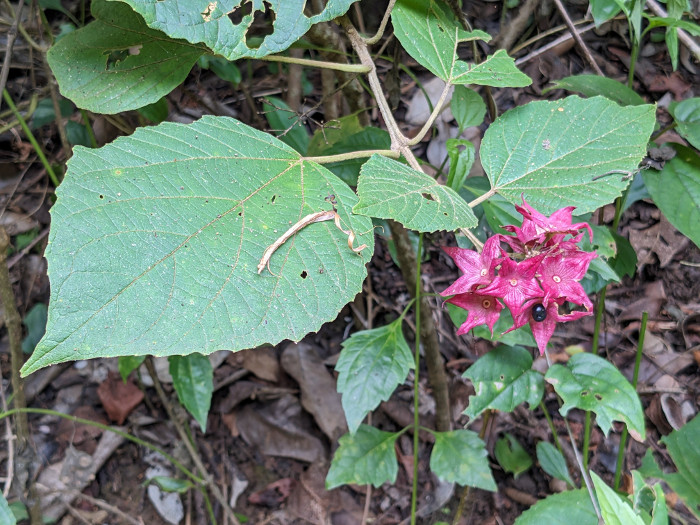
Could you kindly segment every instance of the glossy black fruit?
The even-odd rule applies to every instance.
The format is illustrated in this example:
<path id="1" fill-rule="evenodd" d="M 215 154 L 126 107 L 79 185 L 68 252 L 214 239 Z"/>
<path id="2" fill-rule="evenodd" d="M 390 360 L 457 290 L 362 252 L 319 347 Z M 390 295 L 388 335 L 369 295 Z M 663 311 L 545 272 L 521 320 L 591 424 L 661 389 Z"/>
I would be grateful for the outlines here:
<path id="1" fill-rule="evenodd" d="M 545 320 L 547 316 L 547 312 L 545 307 L 540 303 L 533 305 L 531 312 L 532 318 L 537 322 L 541 322 Z"/>

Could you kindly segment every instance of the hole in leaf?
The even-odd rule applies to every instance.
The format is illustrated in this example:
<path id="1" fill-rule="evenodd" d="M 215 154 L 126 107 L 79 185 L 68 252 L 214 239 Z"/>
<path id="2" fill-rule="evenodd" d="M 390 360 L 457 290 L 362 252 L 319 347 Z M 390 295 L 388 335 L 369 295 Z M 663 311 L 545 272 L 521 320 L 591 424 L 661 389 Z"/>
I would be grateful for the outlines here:
<path id="1" fill-rule="evenodd" d="M 587 390 L 583 390 L 585 391 L 582 391 L 580 395 L 582 396 L 580 397 L 585 397 L 589 395 L 591 393 Z"/>
<path id="2" fill-rule="evenodd" d="M 504 374 L 502 374 L 499 376 L 501 381 L 504 381 L 505 379 L 505 378 Z"/>
<path id="3" fill-rule="evenodd" d="M 426 200 L 435 201 L 435 200 L 431 194 L 427 193 L 422 193 L 422 197 L 426 199 Z"/>
<path id="4" fill-rule="evenodd" d="M 603 398 L 603 396 L 597 393 L 595 394 L 594 395 L 595 399 L 599 401 L 601 401 Z"/>
<path id="5" fill-rule="evenodd" d="M 308 274 L 305 269 L 300 275 L 302 279 L 306 279 L 308 275 Z"/>
<path id="6" fill-rule="evenodd" d="M 99 199 L 104 199 L 104 195 L 100 194 L 99 197 Z"/>
<path id="7" fill-rule="evenodd" d="M 203 17 L 204 22 L 211 22 L 211 18 L 212 14 L 216 8 L 217 6 L 217 2 L 210 2 L 206 7 L 201 13 L 202 19 Z"/>
<path id="8" fill-rule="evenodd" d="M 245 35 L 247 46 L 252 49 L 259 48 L 266 36 L 271 35 L 274 31 L 274 24 L 276 19 L 276 15 L 275 11 L 271 9 L 271 5 L 267 2 L 262 2 L 265 8 L 264 11 L 256 11 L 253 16 L 253 21 Z"/>
<path id="9" fill-rule="evenodd" d="M 273 195 L 271 199 L 270 198 L 270 203 L 273 204 L 274 204 L 277 197 L 277 195 Z"/>
<path id="10" fill-rule="evenodd" d="M 242 5 L 236 6 L 232 11 L 228 13 L 228 17 L 234 25 L 239 25 L 243 21 L 244 17 L 249 16 L 252 12 L 252 2 L 246 0 Z"/>

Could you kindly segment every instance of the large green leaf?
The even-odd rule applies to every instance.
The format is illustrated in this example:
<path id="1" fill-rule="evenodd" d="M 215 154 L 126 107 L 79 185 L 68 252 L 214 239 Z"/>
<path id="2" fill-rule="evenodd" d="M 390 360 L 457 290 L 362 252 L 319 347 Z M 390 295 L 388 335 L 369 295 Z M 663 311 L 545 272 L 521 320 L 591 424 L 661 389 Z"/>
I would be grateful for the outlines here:
<path id="1" fill-rule="evenodd" d="M 562 100 L 532 102 L 509 111 L 500 117 L 488 128 L 482 141 L 480 157 L 493 189 L 512 202 L 519 202 L 522 193 L 532 206 L 546 214 L 569 205 L 577 206 L 577 214 L 591 212 L 619 196 L 628 183 L 618 171 L 633 173 L 646 152 L 646 145 L 655 123 L 655 107 L 650 105 L 622 107 L 603 97 L 583 99 L 573 95 Z"/>
<path id="2" fill-rule="evenodd" d="M 591 471 L 591 476 L 594 485 L 602 516 L 606 525 L 646 525 L 640 516 L 635 513 L 631 506 L 627 503 L 611 488 L 594 472 Z"/>
<path id="3" fill-rule="evenodd" d="M 0 493 L 0 522 L 4 525 L 16 525 L 16 519 L 9 506 L 7 501 L 2 493 Z"/>
<path id="4" fill-rule="evenodd" d="M 667 474 L 662 477 L 684 501 L 696 517 L 700 518 L 700 470 L 698 466 L 700 462 L 700 443 L 698 439 L 700 435 L 700 416 L 696 415 L 693 419 L 681 428 L 662 438 L 661 442 L 665 444 L 670 455 L 677 469 L 677 473 Z"/>
<path id="5" fill-rule="evenodd" d="M 695 97 L 684 100 L 679 103 L 672 103 L 669 108 L 677 124 L 678 132 L 692 144 L 695 148 L 700 149 L 700 97 Z"/>
<path id="6" fill-rule="evenodd" d="M 193 43 L 202 43 L 215 52 L 230 60 L 246 57 L 257 58 L 285 50 L 305 34 L 312 25 L 331 20 L 345 14 L 354 0 L 327 0 L 325 9 L 313 16 L 306 16 L 305 11 L 306 0 L 221 0 L 214 2 L 207 0 L 120 0 L 128 4 L 144 18 L 149 27 L 160 30 L 174 38 L 181 38 Z M 266 35 L 261 42 L 253 30 L 254 20 L 257 29 Z M 260 28 L 262 22 L 266 27 Z"/>
<path id="7" fill-rule="evenodd" d="M 586 489 L 572 490 L 548 496 L 531 507 L 516 519 L 514 525 L 599 525 L 598 519 L 593 505 Z"/>
<path id="8" fill-rule="evenodd" d="M 77 147 L 52 209 L 52 228 L 46 253 L 51 281 L 51 296 L 46 334 L 23 369 L 25 374 L 52 363 L 86 358 L 127 355 L 177 355 L 226 349 L 233 351 L 288 339 L 297 341 L 335 316 L 361 289 L 373 248 L 372 222 L 367 218 L 353 215 L 350 210 L 357 200 L 350 188 L 323 167 L 303 159 L 296 151 L 272 137 L 227 117 L 205 117 L 190 125 L 166 123 L 144 129 L 95 151 Z M 357 235 L 354 246 L 368 244 L 358 255 L 348 247 L 348 237 L 330 220 L 303 227 L 272 254 L 269 267 L 258 274 L 257 267 L 266 249 L 303 217 L 331 208 L 330 196 L 334 194 L 342 228 Z"/>
<path id="9" fill-rule="evenodd" d="M 339 439 L 339 446 L 334 455 L 326 480 L 326 488 L 331 489 L 341 485 L 353 483 L 360 485 L 372 484 L 377 487 L 386 482 L 395 482 L 398 471 L 398 465 L 394 448 L 395 442 L 399 435 L 398 433 L 386 432 L 367 425 L 361 425 L 355 434 L 346 434 Z"/>
<path id="10" fill-rule="evenodd" d="M 434 432 L 435 442 L 430 458 L 430 468 L 433 473 L 445 481 L 458 483 L 463 486 L 469 486 L 496 492 L 497 488 L 490 469 L 484 441 L 474 432 L 467 430 L 456 430 L 447 432 Z"/>
<path id="11" fill-rule="evenodd" d="M 366 415 L 383 401 L 387 401 L 397 386 L 404 381 L 410 369 L 414 368 L 414 360 L 410 349 L 402 333 L 403 316 L 388 325 L 379 328 L 357 332 L 344 342 L 336 367 L 338 374 L 337 389 L 342 395 L 342 403 L 350 432 L 354 433 Z"/>
<path id="12" fill-rule="evenodd" d="M 508 433 L 496 442 L 494 449 L 494 454 L 498 462 L 505 471 L 513 474 L 515 479 L 530 468 L 533 463 L 532 459 L 528 453 L 520 443 L 514 436 Z"/>
<path id="13" fill-rule="evenodd" d="M 564 402 L 559 412 L 565 416 L 572 407 L 595 412 L 597 423 L 606 435 L 610 431 L 613 420 L 625 422 L 631 435 L 642 442 L 645 434 L 644 415 L 638 395 L 630 383 L 614 365 L 599 356 L 588 353 L 580 353 L 571 357 L 566 366 L 558 364 L 551 366 L 545 375 L 545 380 L 551 384 Z"/>
<path id="14" fill-rule="evenodd" d="M 504 50 L 499 50 L 479 64 L 470 64 L 458 58 L 457 47 L 461 43 L 477 39 L 487 41 L 492 37 L 485 32 L 478 30 L 468 32 L 461 29 L 451 13 L 443 3 L 435 0 L 398 0 L 392 12 L 392 22 L 395 34 L 406 51 L 418 62 L 444 81 L 454 84 L 475 84 L 499 87 L 522 87 L 530 85 L 532 81 L 528 76 L 518 70 L 513 61 Z"/>
<path id="15" fill-rule="evenodd" d="M 415 170 L 397 161 L 378 155 L 374 155 L 362 167 L 357 189 L 360 200 L 353 209 L 354 213 L 380 218 L 397 220 L 407 228 L 422 232 L 433 232 L 439 230 L 453 231 L 459 228 L 470 228 L 476 226 L 477 221 L 470 207 L 454 190 L 440 184 L 427 174 Z"/>
<path id="16" fill-rule="evenodd" d="M 633 90 L 617 80 L 592 74 L 583 74 L 566 77 L 558 80 L 552 80 L 553 86 L 543 90 L 543 94 L 554 89 L 563 89 L 580 93 L 588 97 L 599 96 L 603 96 L 614 101 L 619 104 L 624 106 L 631 105 L 640 105 L 645 104 L 644 99 Z"/>
<path id="17" fill-rule="evenodd" d="M 698 246 L 700 246 L 700 193 L 700 157 L 692 149 L 678 145 L 674 145 L 677 155 L 666 163 L 662 171 L 648 170 L 643 172 L 644 182 L 654 202 L 675 228 L 688 237 Z"/>
<path id="18" fill-rule="evenodd" d="M 481 357 L 469 368 L 465 371 L 464 376 L 472 381 L 476 394 L 469 398 L 469 404 L 464 413 L 473 419 L 488 408 L 507 412 L 511 412 L 520 404 L 526 401 L 531 407 L 539 403 L 544 392 L 544 380 L 542 374 L 531 369 L 533 360 L 530 353 L 522 347 L 513 347 L 502 345 L 492 350 Z"/>
<path id="19" fill-rule="evenodd" d="M 213 392 L 213 368 L 208 358 L 198 353 L 194 353 L 184 356 L 169 356 L 169 370 L 173 380 L 173 385 L 182 404 L 198 422 L 203 432 L 206 432 L 206 425 Z"/>
<path id="20" fill-rule="evenodd" d="M 183 81 L 199 57 L 206 52 L 206 48 L 171 39 L 159 31 L 148 28 L 141 17 L 123 3 L 96 0 L 91 7 L 95 20 L 84 27 L 68 34 L 51 47 L 47 55 L 50 66 L 58 82 L 62 94 L 76 103 L 79 107 L 102 113 L 115 113 L 139 108 L 157 101 Z"/>

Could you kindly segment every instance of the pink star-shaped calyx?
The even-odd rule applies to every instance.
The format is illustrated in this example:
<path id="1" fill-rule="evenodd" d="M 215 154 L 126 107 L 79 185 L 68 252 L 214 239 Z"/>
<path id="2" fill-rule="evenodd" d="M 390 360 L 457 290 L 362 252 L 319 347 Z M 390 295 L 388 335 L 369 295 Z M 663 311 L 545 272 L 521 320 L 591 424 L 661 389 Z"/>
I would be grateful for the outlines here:
<path id="1" fill-rule="evenodd" d="M 521 233 L 518 238 L 522 235 L 537 238 L 543 234 L 558 241 L 563 239 L 567 234 L 576 235 L 578 231 L 585 228 L 589 232 L 589 237 L 592 243 L 592 231 L 590 227 L 587 223 L 580 223 L 572 224 L 572 212 L 576 207 L 570 206 L 556 210 L 551 216 L 547 217 L 528 204 L 522 196 L 522 206 L 515 205 L 516 210 L 523 215 L 524 220 L 521 229 Z"/>
<path id="2" fill-rule="evenodd" d="M 587 271 L 590 261 L 598 255 L 594 253 L 579 251 L 561 253 L 543 259 L 536 275 L 545 293 L 544 303 L 564 298 L 569 301 L 584 306 L 588 311 L 592 307 L 592 303 L 581 285 L 578 281 L 584 277 Z"/>
<path id="3" fill-rule="evenodd" d="M 455 262 L 458 267 L 464 274 L 445 290 L 440 294 L 446 296 L 474 291 L 480 286 L 488 285 L 493 280 L 494 274 L 494 269 L 498 261 L 500 254 L 500 236 L 493 236 L 486 241 L 481 253 L 471 250 L 453 247 L 443 247 L 443 249 Z"/>
<path id="4" fill-rule="evenodd" d="M 487 324 L 493 336 L 493 328 L 498 319 L 503 306 L 496 298 L 478 293 L 461 293 L 445 301 L 468 311 L 468 316 L 466 320 L 457 331 L 457 335 L 461 335 L 466 333 L 474 327 L 483 324 Z"/>
<path id="5" fill-rule="evenodd" d="M 526 259 L 518 263 L 508 258 L 503 259 L 499 273 L 487 287 L 478 290 L 480 294 L 495 296 L 501 298 L 514 316 L 520 313 L 522 303 L 528 299 L 536 297 L 542 297 L 543 293 L 535 277 L 536 272 L 542 260 L 541 256 Z"/>

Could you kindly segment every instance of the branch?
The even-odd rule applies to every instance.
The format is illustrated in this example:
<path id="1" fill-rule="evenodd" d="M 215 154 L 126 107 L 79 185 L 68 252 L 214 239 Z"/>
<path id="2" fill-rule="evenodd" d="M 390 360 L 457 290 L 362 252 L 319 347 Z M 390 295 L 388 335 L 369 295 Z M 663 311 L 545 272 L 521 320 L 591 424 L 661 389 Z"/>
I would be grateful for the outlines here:
<path id="1" fill-rule="evenodd" d="M 325 164 L 369 157 L 375 154 L 379 154 L 390 158 L 397 159 L 400 157 L 399 152 L 391 150 L 362 150 L 360 151 L 356 151 L 345 153 L 332 155 L 322 156 L 302 157 L 303 160 L 308 161 L 312 161 L 321 164 Z"/>
<path id="2" fill-rule="evenodd" d="M 326 61 L 322 61 L 309 59 L 291 57 L 279 55 L 269 55 L 261 58 L 259 60 L 274 62 L 280 62 L 325 69 L 341 71 L 351 73 L 366 73 L 370 70 L 366 66 L 359 64 L 350 64 Z"/>
<path id="3" fill-rule="evenodd" d="M 390 0 L 386 10 L 376 34 L 372 37 L 363 39 L 366 45 L 372 45 L 379 41 L 383 35 L 389 19 L 391 13 L 395 4 L 396 0 Z"/>

